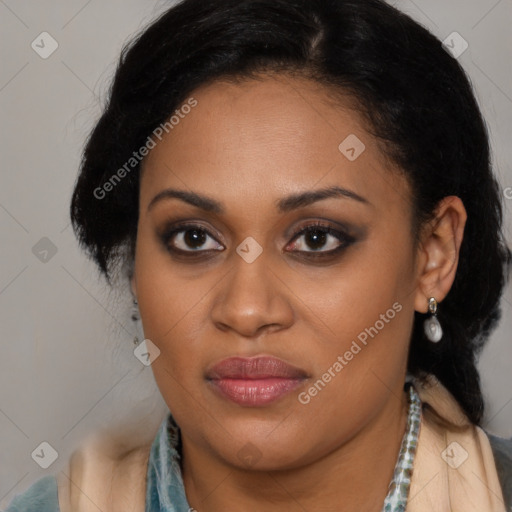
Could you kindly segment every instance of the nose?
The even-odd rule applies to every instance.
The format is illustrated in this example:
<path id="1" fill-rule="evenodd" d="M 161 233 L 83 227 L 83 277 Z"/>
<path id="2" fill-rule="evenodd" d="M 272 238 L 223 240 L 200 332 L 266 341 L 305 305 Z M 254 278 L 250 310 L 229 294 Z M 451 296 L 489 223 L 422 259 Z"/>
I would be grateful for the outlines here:
<path id="1" fill-rule="evenodd" d="M 265 331 L 272 332 L 292 326 L 294 315 L 290 300 L 290 292 L 283 282 L 272 268 L 264 252 L 253 262 L 249 263 L 236 254 L 233 255 L 232 269 L 221 282 L 217 290 L 217 296 L 211 312 L 212 320 L 218 329 L 225 331 L 232 331 L 244 337 L 256 337 Z"/>

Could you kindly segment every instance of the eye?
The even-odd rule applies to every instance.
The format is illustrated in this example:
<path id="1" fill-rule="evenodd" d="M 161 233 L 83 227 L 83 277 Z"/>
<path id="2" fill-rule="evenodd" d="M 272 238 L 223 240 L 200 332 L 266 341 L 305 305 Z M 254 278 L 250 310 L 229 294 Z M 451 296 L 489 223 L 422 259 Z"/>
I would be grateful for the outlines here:
<path id="1" fill-rule="evenodd" d="M 198 225 L 180 225 L 173 228 L 162 235 L 162 240 L 168 250 L 179 253 L 207 252 L 210 251 L 221 251 L 225 248 L 218 243 L 214 237 L 204 228 Z"/>
<path id="2" fill-rule="evenodd" d="M 317 222 L 299 231 L 294 237 L 290 247 L 292 251 L 303 253 L 314 256 L 325 256 L 332 255 L 341 251 L 353 243 L 355 239 L 351 236 L 328 225 Z"/>
<path id="3" fill-rule="evenodd" d="M 292 241 L 287 248 L 292 252 L 300 253 L 312 258 L 332 256 L 340 252 L 354 242 L 355 238 L 327 224 L 318 221 L 301 229 L 293 235 Z M 160 235 L 162 242 L 168 251 L 177 255 L 198 256 L 214 251 L 222 251 L 226 248 L 218 242 L 208 230 L 198 224 L 183 224 L 173 226 Z"/>

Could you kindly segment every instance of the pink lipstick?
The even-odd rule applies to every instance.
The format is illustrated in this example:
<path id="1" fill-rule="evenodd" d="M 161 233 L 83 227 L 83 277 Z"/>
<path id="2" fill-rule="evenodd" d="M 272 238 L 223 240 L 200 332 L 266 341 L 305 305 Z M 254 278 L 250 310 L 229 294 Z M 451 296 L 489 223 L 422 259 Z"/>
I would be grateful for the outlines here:
<path id="1" fill-rule="evenodd" d="M 269 356 L 247 357 L 234 357 L 223 360 L 212 367 L 207 373 L 206 377 L 209 383 L 213 386 L 214 390 L 222 396 L 242 406 L 256 407 L 265 405 L 275 401 L 300 386 L 308 376 L 305 371 L 287 363 L 280 359 Z"/>

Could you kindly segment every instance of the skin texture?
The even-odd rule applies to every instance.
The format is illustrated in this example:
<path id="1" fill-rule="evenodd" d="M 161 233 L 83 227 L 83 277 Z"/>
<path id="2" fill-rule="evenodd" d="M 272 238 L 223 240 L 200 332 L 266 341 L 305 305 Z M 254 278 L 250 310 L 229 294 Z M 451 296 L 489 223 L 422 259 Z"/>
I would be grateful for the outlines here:
<path id="1" fill-rule="evenodd" d="M 132 289 L 138 300 L 145 335 L 162 351 L 151 366 L 158 386 L 182 431 L 184 484 L 190 505 L 200 512 L 236 509 L 252 511 L 297 510 L 335 510 L 380 511 L 391 478 L 406 424 L 407 406 L 403 385 L 414 311 L 426 312 L 430 295 L 442 302 L 454 279 L 466 215 L 460 199 L 448 197 L 439 206 L 436 218 L 423 231 L 419 247 L 413 242 L 411 195 L 406 178 L 391 165 L 349 101 L 333 100 L 332 91 L 312 81 L 282 74 L 239 83 L 215 82 L 192 92 L 198 103 L 147 155 L 141 179 L 140 209 Z M 226 357 L 272 355 L 304 370 L 310 376 L 299 388 L 265 407 L 242 407 L 215 394 L 205 379 L 205 370 Z M 354 357 L 306 404 L 299 403 L 298 394 L 307 390 L 350 349 L 353 341 L 397 303 L 402 307 Z M 332 186 L 343 187 L 364 198 L 366 203 L 347 197 L 331 197 L 283 213 L 275 205 L 282 197 Z M 315 259 L 310 254 L 335 248 L 342 242 L 331 234 L 316 248 L 310 234 L 295 234 L 317 220 L 354 238 L 338 255 Z M 206 195 L 222 204 L 223 213 L 210 213 L 177 198 L 161 199 L 148 208 L 154 197 L 167 187 Z M 179 221 L 192 222 L 208 232 L 201 249 L 223 249 L 206 255 L 184 241 L 183 234 L 164 240 L 161 234 Z M 365 144 L 365 150 L 352 162 L 337 147 L 352 133 Z M 249 264 L 235 250 L 249 236 L 262 247 L 262 253 Z M 173 255 L 169 246 L 191 251 L 183 256 Z M 250 463 L 243 457 L 248 451 L 254 455 Z"/>

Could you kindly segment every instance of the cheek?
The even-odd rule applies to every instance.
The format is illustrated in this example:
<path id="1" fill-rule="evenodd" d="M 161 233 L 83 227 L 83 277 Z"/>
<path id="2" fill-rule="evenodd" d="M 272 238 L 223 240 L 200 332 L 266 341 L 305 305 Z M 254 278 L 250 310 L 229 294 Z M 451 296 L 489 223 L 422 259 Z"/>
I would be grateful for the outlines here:
<path id="1" fill-rule="evenodd" d="M 156 344 L 166 339 L 175 337 L 177 331 L 185 324 L 190 324 L 190 313 L 201 309 L 201 301 L 207 290 L 213 286 L 215 275 L 201 273 L 193 266 L 178 265 L 173 262 L 170 255 L 152 233 L 151 227 L 140 224 L 137 242 L 135 260 L 135 270 L 138 302 L 145 333 L 150 339 L 154 338 Z"/>
<path id="2" fill-rule="evenodd" d="M 170 263 L 170 257 L 143 227 L 139 229 L 136 251 L 135 270 L 138 303 L 145 337 L 153 342 L 160 349 L 160 355 L 151 365 L 157 381 L 169 379 L 168 385 L 174 387 L 171 376 L 181 369 L 190 370 L 196 358 L 192 357 L 194 350 L 195 329 L 201 313 L 201 288 L 192 283 L 186 284 L 181 276 Z"/>
<path id="3" fill-rule="evenodd" d="M 337 365 L 336 379 L 332 379 L 333 385 L 329 384 L 330 392 L 325 394 L 325 403 L 327 407 L 336 402 L 335 398 L 341 396 L 349 402 L 356 402 L 366 395 L 370 396 L 377 391 L 375 387 L 393 387 L 405 371 L 409 341 L 414 317 L 414 267 L 408 234 L 404 228 L 403 233 L 396 230 L 393 234 L 385 233 L 366 242 L 339 271 L 318 285 L 309 287 L 307 301 L 321 321 L 318 325 L 318 341 L 314 356 L 318 362 L 317 371 L 323 375 L 332 370 L 341 355 L 343 370 Z"/>
<path id="4" fill-rule="evenodd" d="M 413 297 L 410 293 L 412 278 L 412 262 L 404 255 L 404 251 L 391 251 L 389 245 L 376 243 L 374 251 L 361 251 L 360 257 L 350 265 L 350 270 L 333 276 L 321 286 L 309 288 L 309 304 L 313 306 L 311 318 L 317 316 L 323 320 L 315 325 L 315 345 L 309 348 L 309 359 L 315 362 L 315 377 L 299 398 L 304 414 L 310 418 L 328 418 L 333 431 L 333 436 L 342 431 L 347 435 L 351 435 L 351 429 L 357 429 L 385 403 L 392 390 L 400 389 L 406 371 L 407 355 L 414 314 Z"/>
<path id="5" fill-rule="evenodd" d="M 204 302 L 204 292 L 202 286 L 185 286 L 183 280 L 170 272 L 147 275 L 147 279 L 141 279 L 141 283 L 139 304 L 145 337 L 151 340 L 160 350 L 159 356 L 151 365 L 153 373 L 161 394 L 170 409 L 177 412 L 181 420 L 180 411 L 190 410 L 190 401 L 202 400 L 198 394 L 198 385 L 202 380 L 202 373 L 205 363 L 201 357 L 206 352 L 200 348 L 206 340 L 203 329 L 207 315 Z"/>
<path id="6" fill-rule="evenodd" d="M 365 241 L 350 254 L 340 267 L 327 274 L 321 281 L 312 282 L 305 288 L 307 301 L 319 313 L 327 325 L 352 336 L 372 325 L 397 302 L 403 307 L 414 299 L 414 270 L 412 252 L 407 250 L 411 242 L 405 235 L 393 234 L 376 236 Z M 397 315 L 395 322 L 386 325 L 395 326 L 403 320 Z"/>

